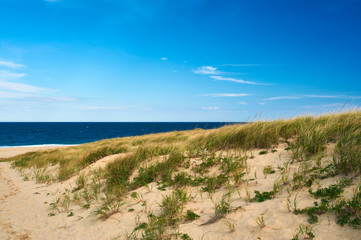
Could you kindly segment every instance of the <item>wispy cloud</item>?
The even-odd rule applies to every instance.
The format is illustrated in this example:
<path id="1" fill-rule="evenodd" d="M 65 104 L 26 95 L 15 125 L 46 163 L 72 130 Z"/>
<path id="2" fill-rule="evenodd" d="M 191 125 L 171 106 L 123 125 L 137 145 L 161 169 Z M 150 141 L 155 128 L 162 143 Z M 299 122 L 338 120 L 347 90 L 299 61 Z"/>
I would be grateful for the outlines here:
<path id="1" fill-rule="evenodd" d="M 219 75 L 228 74 L 234 74 L 236 73 L 224 72 L 220 71 L 217 67 L 211 66 L 202 66 L 195 69 L 193 69 L 192 72 L 196 74 L 211 75 L 210 78 L 214 79 L 218 81 L 227 81 L 239 83 L 255 85 L 271 85 L 273 84 L 268 84 L 258 83 L 237 78 L 229 77 L 224 77 Z M 237 64 L 240 66 L 255 66 L 255 64 Z M 222 65 L 218 65 L 221 66 L 232 66 L 236 64 L 224 64 Z M 218 76 L 213 76 L 216 75 Z"/>
<path id="2" fill-rule="evenodd" d="M 214 75 L 218 75 L 222 73 L 214 67 L 210 66 L 200 66 L 202 67 L 198 67 L 198 68 L 193 70 L 192 72 L 197 74 Z"/>
<path id="3" fill-rule="evenodd" d="M 246 102 L 239 102 L 236 104 L 243 105 L 248 105 L 248 103 Z"/>
<path id="4" fill-rule="evenodd" d="M 251 84 L 256 85 L 256 83 L 254 82 L 246 81 L 241 79 L 237 79 L 228 77 L 216 76 L 210 76 L 211 78 L 221 81 L 229 81 L 234 82 L 247 84 Z"/>
<path id="5" fill-rule="evenodd" d="M 299 99 L 303 97 L 293 96 L 280 96 L 278 97 L 273 97 L 265 99 L 262 100 L 265 101 L 269 101 L 278 100 L 282 100 L 289 99 L 287 100 L 292 99 Z"/>
<path id="6" fill-rule="evenodd" d="M 12 77 L 18 78 L 22 77 L 24 77 L 27 75 L 24 73 L 16 73 L 5 71 L 0 71 L 0 77 L 5 77 L 3 78 Z"/>
<path id="7" fill-rule="evenodd" d="M 0 99 L 9 99 L 17 102 L 21 101 L 25 103 L 34 102 L 32 103 L 48 102 L 52 103 L 71 102 L 77 101 L 80 99 L 73 97 L 53 96 L 47 96 L 43 94 L 35 93 L 22 92 L 6 91 L 1 91 L 0 89 Z"/>
<path id="8" fill-rule="evenodd" d="M 163 57 L 159 60 L 165 61 L 169 59 L 167 57 Z"/>
<path id="9" fill-rule="evenodd" d="M 26 67 L 26 65 L 20 64 L 15 63 L 10 61 L 4 61 L 0 60 L 0 66 L 2 66 L 12 68 L 22 68 Z"/>
<path id="10" fill-rule="evenodd" d="M 361 97 L 361 96 L 357 96 L 339 95 L 318 95 L 308 94 L 308 95 L 290 96 L 285 96 L 273 97 L 265 99 L 262 100 L 265 101 L 282 100 L 292 99 L 296 99 L 313 98 L 324 98 L 333 99 L 337 98 L 342 99 L 360 99 Z"/>
<path id="11" fill-rule="evenodd" d="M 247 67 L 260 66 L 264 66 L 261 64 L 223 64 L 220 66 L 227 66 L 242 67 Z"/>
<path id="12" fill-rule="evenodd" d="M 0 88 L 0 99 L 19 99 L 24 98 L 31 97 L 31 95 L 27 93 L 17 92 L 2 91 Z"/>
<path id="13" fill-rule="evenodd" d="M 314 108 L 329 108 L 342 107 L 347 105 L 344 103 L 334 103 L 332 104 L 325 104 L 317 105 L 305 106 L 301 106 L 301 108 L 305 108 L 309 109 Z"/>
<path id="14" fill-rule="evenodd" d="M 202 107 L 203 110 L 218 110 L 221 108 L 214 106 L 216 107 Z"/>
<path id="15" fill-rule="evenodd" d="M 10 90 L 12 91 L 28 93 L 40 92 L 47 91 L 52 91 L 52 90 L 35 86 L 30 85 L 21 83 L 17 83 L 0 80 L 0 89 Z"/>
<path id="16" fill-rule="evenodd" d="M 125 109 L 125 107 L 113 107 L 97 106 L 90 106 L 92 107 L 88 107 L 85 109 L 92 110 L 118 110 Z"/>
<path id="17" fill-rule="evenodd" d="M 61 97 L 39 97 L 35 98 L 38 99 L 48 102 L 72 102 L 80 100 L 78 99 L 80 98 L 70 97 L 63 97 L 59 96 Z"/>
<path id="18" fill-rule="evenodd" d="M 249 96 L 253 94 L 241 93 L 214 93 L 212 94 L 203 94 L 202 96 L 218 97 L 240 97 Z"/>
<path id="19" fill-rule="evenodd" d="M 78 98 L 66 96 L 59 96 L 53 94 L 59 90 L 50 89 L 37 86 L 30 84 L 23 83 L 10 81 L 11 78 L 19 78 L 23 77 L 27 75 L 26 73 L 18 73 L 10 71 L 4 70 L 0 70 L 0 99 L 9 103 L 18 106 L 24 106 L 31 102 L 34 105 L 46 103 L 60 103 L 73 102 L 79 100 Z M 26 65 L 16 63 L 8 61 L 0 61 L 0 67 L 6 67 L 16 69 L 25 68 Z"/>
<path id="20" fill-rule="evenodd" d="M 343 95 L 304 95 L 304 97 L 311 98 L 343 98 L 347 96 Z"/>
<path id="21" fill-rule="evenodd" d="M 361 97 L 361 96 L 356 96 L 340 95 L 304 95 L 304 97 L 313 98 L 334 98 L 349 99 L 360 99 Z"/>

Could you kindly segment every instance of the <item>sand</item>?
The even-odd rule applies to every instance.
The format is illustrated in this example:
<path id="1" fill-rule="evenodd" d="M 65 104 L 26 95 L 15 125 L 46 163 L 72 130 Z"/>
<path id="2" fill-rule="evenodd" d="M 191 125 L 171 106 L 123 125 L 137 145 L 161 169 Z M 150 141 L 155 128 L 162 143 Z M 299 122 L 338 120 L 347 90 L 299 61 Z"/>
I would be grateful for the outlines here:
<path id="1" fill-rule="evenodd" d="M 50 216 L 49 204 L 75 187 L 75 177 L 61 183 L 55 183 L 50 185 L 38 184 L 33 181 L 24 181 L 24 177 L 16 170 L 11 168 L 9 162 L 0 162 L 0 239 L 33 239 L 37 240 L 50 239 L 125 239 L 125 235 L 131 232 L 138 224 L 147 220 L 146 216 L 151 212 L 155 214 L 159 213 L 159 203 L 162 196 L 171 193 L 170 188 L 165 191 L 158 190 L 156 184 L 150 184 L 148 188 L 143 187 L 136 190 L 141 198 L 137 199 L 128 198 L 118 213 L 105 220 L 100 219 L 92 213 L 94 208 L 86 210 L 81 208 L 77 205 L 71 205 L 67 211 L 56 212 L 55 216 Z M 184 211 L 190 209 L 202 217 L 194 221 L 182 223 L 179 230 L 183 233 L 187 233 L 194 239 L 210 240 L 215 239 L 291 239 L 298 230 L 300 225 L 308 225 L 306 214 L 294 215 L 287 207 L 288 192 L 282 191 L 276 198 L 261 203 L 244 201 L 249 191 L 252 198 L 254 190 L 265 191 L 272 191 L 273 183 L 281 176 L 278 172 L 265 176 L 262 171 L 264 166 L 270 165 L 276 168 L 289 160 L 290 154 L 284 150 L 285 146 L 280 145 L 276 152 L 262 155 L 257 154 L 260 150 L 255 151 L 255 158 L 247 160 L 250 165 L 249 174 L 258 176 L 254 181 L 249 182 L 248 189 L 243 185 L 239 188 L 239 192 L 232 194 L 231 206 L 239 209 L 230 213 L 224 218 L 214 223 L 206 224 L 213 217 L 215 204 L 227 190 L 222 188 L 212 196 L 193 188 L 188 189 L 193 198 L 187 203 Z M 312 225 L 317 239 L 361 239 L 360 231 L 347 226 L 341 227 L 336 224 L 335 217 L 330 214 L 325 214 L 319 217 L 319 223 Z M 299 207 L 311 206 L 315 200 L 307 193 L 308 188 L 297 190 L 297 202 Z M 31 151 L 45 148 L 2 148 L 0 152 L 0 159 Z M 110 156 L 98 161 L 88 168 L 103 167 L 108 162 L 113 160 L 118 156 Z M 265 226 L 261 227 L 257 224 L 257 218 L 263 217 Z M 326 179 L 319 184 L 326 186 L 336 179 Z M 141 205 L 147 200 L 147 208 Z M 290 198 L 294 201 L 295 192 Z M 127 211 L 134 208 L 133 212 Z"/>
<path id="2" fill-rule="evenodd" d="M 36 151 L 52 149 L 61 148 L 66 146 L 35 146 L 33 147 L 12 147 L 0 148 L 0 159 L 5 158 L 7 158 L 22 154 L 29 152 Z"/>

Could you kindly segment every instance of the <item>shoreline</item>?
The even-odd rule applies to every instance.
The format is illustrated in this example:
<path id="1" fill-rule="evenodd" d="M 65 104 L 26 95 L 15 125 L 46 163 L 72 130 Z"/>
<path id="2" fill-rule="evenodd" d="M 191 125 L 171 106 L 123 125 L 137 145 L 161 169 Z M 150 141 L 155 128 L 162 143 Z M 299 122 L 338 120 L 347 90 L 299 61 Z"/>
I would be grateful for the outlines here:
<path id="1" fill-rule="evenodd" d="M 14 146 L 4 147 L 0 147 L 0 159 L 5 159 L 9 158 L 22 154 L 29 152 L 45 150 L 61 148 L 72 146 L 75 146 L 73 145 L 36 145 L 30 146 Z"/>
<path id="2" fill-rule="evenodd" d="M 0 146 L 0 149 L 5 148 L 22 148 L 22 147 L 26 148 L 30 148 L 47 147 L 63 147 L 72 146 L 81 145 L 79 144 L 39 144 L 37 145 L 24 145 L 8 146 Z"/>

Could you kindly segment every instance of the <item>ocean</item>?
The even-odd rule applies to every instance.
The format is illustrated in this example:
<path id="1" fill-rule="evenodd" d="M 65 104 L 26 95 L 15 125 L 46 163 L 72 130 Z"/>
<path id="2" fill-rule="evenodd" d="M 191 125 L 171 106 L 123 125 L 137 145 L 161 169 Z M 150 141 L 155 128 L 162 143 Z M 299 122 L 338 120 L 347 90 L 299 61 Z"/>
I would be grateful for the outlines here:
<path id="1" fill-rule="evenodd" d="M 44 145 L 48 146 L 55 145 L 73 145 L 91 142 L 99 140 L 119 137 L 134 136 L 147 134 L 173 131 L 190 130 L 197 128 L 208 129 L 217 128 L 228 124 L 230 123 L 212 122 L 72 122 L 24 122 L 12 123 L 0 122 L 0 147 L 25 146 L 31 146 Z"/>

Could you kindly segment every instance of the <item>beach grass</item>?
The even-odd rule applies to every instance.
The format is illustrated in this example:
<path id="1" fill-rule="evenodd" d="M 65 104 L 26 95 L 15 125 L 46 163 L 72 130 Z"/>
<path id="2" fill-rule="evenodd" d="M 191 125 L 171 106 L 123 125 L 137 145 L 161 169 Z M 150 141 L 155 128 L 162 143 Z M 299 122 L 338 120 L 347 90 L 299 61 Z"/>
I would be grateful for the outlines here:
<path id="1" fill-rule="evenodd" d="M 35 169 L 37 182 L 64 181 L 76 175 L 76 187 L 72 190 L 74 201 L 83 208 L 90 208 L 93 203 L 97 203 L 94 213 L 105 219 L 120 211 L 127 198 L 140 198 L 135 191 L 154 183 L 160 191 L 172 190 L 172 194 L 164 196 L 159 204 L 160 214 L 148 214 L 148 221 L 142 223 L 127 237 L 130 239 L 181 239 L 182 234 L 177 231 L 177 226 L 185 221 L 194 220 L 200 216 L 191 211 L 183 215 L 183 211 L 190 198 L 184 188 L 194 188 L 201 194 L 206 191 L 211 200 L 220 188 L 227 189 L 219 200 L 214 202 L 214 215 L 207 223 L 212 224 L 238 208 L 231 207 L 231 197 L 241 185 L 246 189 L 245 201 L 254 204 L 273 200 L 285 189 L 290 192 L 286 203 L 291 213 L 291 194 L 307 187 L 311 198 L 320 199 L 311 206 L 301 209 L 296 206 L 297 202 L 295 194 L 293 214 L 308 214 L 310 226 L 300 228 L 296 235 L 312 235 L 312 224 L 317 223 L 319 214 L 335 213 L 338 225 L 361 226 L 361 189 L 359 179 L 361 171 L 361 111 L 351 111 L 317 116 L 302 116 L 287 120 L 261 121 L 251 123 L 229 125 L 217 129 L 205 130 L 197 129 L 189 131 L 179 131 L 132 137 L 110 139 L 66 148 L 28 153 L 8 159 L 14 167 L 21 169 Z M 250 173 L 249 161 L 256 157 L 266 159 L 269 154 L 280 154 L 275 148 L 281 144 L 286 144 L 285 150 L 291 157 L 289 161 L 283 165 L 273 166 L 266 164 Z M 268 191 L 248 190 L 248 183 L 257 180 L 257 172 L 266 178 L 272 175 L 279 176 L 274 181 L 273 188 Z M 107 163 L 105 167 L 79 174 L 83 170 L 96 163 L 99 159 L 116 154 L 120 155 Z M 324 188 L 312 189 L 320 180 L 337 177 L 339 181 Z M 343 198 L 343 190 L 351 186 L 358 186 L 350 198 Z M 261 213 L 256 221 L 261 228 L 266 227 L 264 217 Z M 52 176 L 48 175 L 47 168 L 53 168 L 56 173 Z M 68 207 L 68 202 L 63 200 L 64 208 Z"/>

